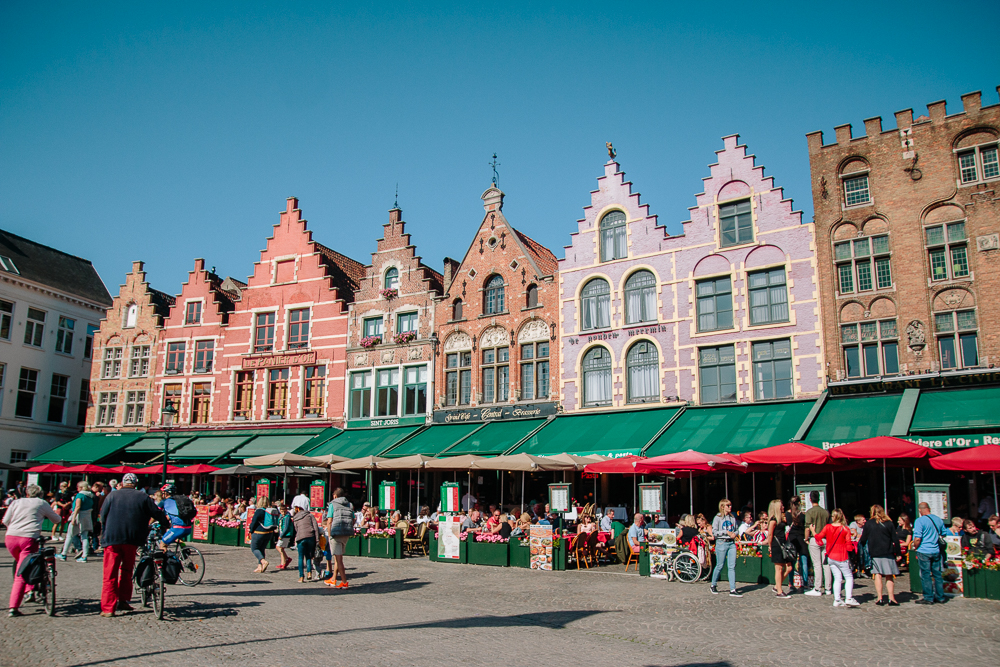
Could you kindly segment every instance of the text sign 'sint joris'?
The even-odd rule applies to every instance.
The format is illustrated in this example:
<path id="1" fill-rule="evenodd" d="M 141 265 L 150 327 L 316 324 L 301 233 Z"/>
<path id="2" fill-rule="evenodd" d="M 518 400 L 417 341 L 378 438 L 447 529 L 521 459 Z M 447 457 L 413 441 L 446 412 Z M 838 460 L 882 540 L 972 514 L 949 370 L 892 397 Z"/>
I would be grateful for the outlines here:
<path id="1" fill-rule="evenodd" d="M 309 351 L 307 352 L 298 352 L 282 354 L 277 354 L 261 356 L 245 357 L 242 362 L 242 369 L 252 369 L 285 366 L 310 365 L 316 362 L 316 351 Z"/>
<path id="2" fill-rule="evenodd" d="M 557 411 L 557 405 L 554 401 L 547 403 L 535 403 L 520 405 L 489 406 L 455 410 L 439 410 L 434 412 L 434 423 L 445 423 L 482 422 L 500 420 L 537 418 L 555 415 Z"/>

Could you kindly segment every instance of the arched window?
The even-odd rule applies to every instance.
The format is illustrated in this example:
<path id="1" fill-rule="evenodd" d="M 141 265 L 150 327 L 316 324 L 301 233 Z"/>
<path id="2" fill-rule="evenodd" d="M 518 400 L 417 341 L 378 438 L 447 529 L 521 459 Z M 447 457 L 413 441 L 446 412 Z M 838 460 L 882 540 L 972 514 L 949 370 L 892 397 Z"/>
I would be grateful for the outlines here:
<path id="1" fill-rule="evenodd" d="M 538 290 L 537 285 L 532 284 L 527 287 L 526 303 L 526 307 L 531 308 L 535 308 L 538 304 Z"/>
<path id="2" fill-rule="evenodd" d="M 127 307 L 123 327 L 126 328 L 132 328 L 136 326 L 138 308 L 137 304 L 132 303 Z"/>
<path id="3" fill-rule="evenodd" d="M 632 324 L 657 320 L 656 287 L 656 281 L 654 276 L 651 272 L 643 270 L 636 272 L 629 277 L 625 285 L 625 324 Z"/>
<path id="4" fill-rule="evenodd" d="M 391 267 L 385 272 L 384 279 L 384 289 L 398 289 L 399 279 L 399 273 L 397 268 Z"/>
<path id="5" fill-rule="evenodd" d="M 486 288 L 486 298 L 484 304 L 484 312 L 487 314 L 497 314 L 505 311 L 505 303 L 504 282 L 502 276 L 498 275 L 494 275 L 487 281 Z"/>
<path id="6" fill-rule="evenodd" d="M 603 217 L 600 223 L 601 241 L 601 261 L 608 261 L 625 258 L 627 254 L 626 225 L 626 215 L 620 211 L 611 211 Z"/>
<path id="7" fill-rule="evenodd" d="M 463 303 L 461 299 L 456 299 L 453 303 L 453 310 L 452 319 L 456 321 L 463 319 Z"/>
<path id="8" fill-rule="evenodd" d="M 582 292 L 581 297 L 582 329 L 586 330 L 610 327 L 610 288 L 607 281 L 598 278 L 590 281 L 586 284 Z"/>
<path id="9" fill-rule="evenodd" d="M 639 403 L 658 402 L 660 398 L 658 368 L 658 353 L 656 347 L 648 341 L 639 341 L 630 348 L 626 356 L 627 371 L 628 403 Z"/>
<path id="10" fill-rule="evenodd" d="M 582 362 L 583 384 L 583 403 L 585 407 L 610 405 L 612 401 L 611 360 L 610 354 L 604 347 L 595 347 L 586 354 Z"/>

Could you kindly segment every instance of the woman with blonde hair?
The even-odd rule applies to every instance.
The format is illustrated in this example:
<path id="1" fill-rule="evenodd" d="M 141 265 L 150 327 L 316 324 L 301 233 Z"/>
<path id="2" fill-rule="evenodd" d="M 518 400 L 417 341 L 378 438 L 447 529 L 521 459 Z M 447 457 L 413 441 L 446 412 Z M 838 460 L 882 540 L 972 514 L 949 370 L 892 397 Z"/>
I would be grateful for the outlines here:
<path id="1" fill-rule="evenodd" d="M 274 515 L 271 511 L 269 497 L 261 496 L 257 501 L 254 512 L 251 516 L 251 522 L 249 527 L 251 535 L 251 540 L 250 544 L 251 552 L 258 561 L 258 566 L 253 573 L 265 573 L 269 564 L 265 557 L 265 550 L 269 545 L 275 533 L 277 522 Z"/>
<path id="2" fill-rule="evenodd" d="M 782 590 L 784 580 L 790 573 L 792 569 L 792 561 L 784 556 L 783 546 L 787 539 L 783 502 L 779 499 L 774 499 L 769 504 L 767 516 L 768 520 L 765 541 L 769 546 L 771 559 L 774 566 L 775 576 L 775 585 L 773 589 L 778 598 L 785 599 L 791 597 Z"/>
<path id="3" fill-rule="evenodd" d="M 851 607 L 861 606 L 853 597 L 853 576 L 849 561 L 850 553 L 855 549 L 846 518 L 842 510 L 838 508 L 831 511 L 830 522 L 813 538 L 817 544 L 824 545 L 826 554 L 833 576 L 834 607 L 846 606 Z M 841 600 L 841 579 L 844 579 L 845 599 Z"/>
<path id="4" fill-rule="evenodd" d="M 895 536 L 894 524 L 879 504 L 870 506 L 870 520 L 866 522 L 859 541 L 859 545 L 867 545 L 872 564 L 877 597 L 876 606 L 882 606 L 886 604 L 882 595 L 884 579 L 889 600 L 888 606 L 898 606 L 894 593 L 894 577 L 900 574 L 896 561 L 896 556 L 900 553 L 899 544 Z"/>
<path id="5" fill-rule="evenodd" d="M 724 562 L 727 566 L 730 591 L 730 596 L 735 597 L 742 596 L 737 591 L 735 583 L 736 579 L 735 574 L 737 526 L 738 522 L 731 512 L 733 504 L 727 499 L 721 499 L 719 503 L 719 510 L 712 523 L 712 532 L 715 539 L 716 565 L 713 571 L 711 581 L 711 593 L 718 594 L 717 584 Z"/>

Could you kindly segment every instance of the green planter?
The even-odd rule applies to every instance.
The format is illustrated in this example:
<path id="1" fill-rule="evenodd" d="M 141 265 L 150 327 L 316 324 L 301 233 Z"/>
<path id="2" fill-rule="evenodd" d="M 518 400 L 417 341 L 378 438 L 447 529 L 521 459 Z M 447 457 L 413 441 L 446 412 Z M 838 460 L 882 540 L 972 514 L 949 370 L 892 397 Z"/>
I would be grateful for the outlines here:
<path id="1" fill-rule="evenodd" d="M 345 549 L 345 556 L 352 556 L 356 557 L 361 556 L 364 541 L 364 537 L 360 535 L 354 535 L 356 536 L 349 537 Z"/>
<path id="2" fill-rule="evenodd" d="M 983 578 L 985 585 L 985 598 L 993 600 L 1000 600 L 1000 571 L 996 570 L 981 570 L 980 574 Z"/>
<path id="3" fill-rule="evenodd" d="M 509 549 L 509 563 L 510 567 L 530 568 L 530 551 L 528 541 L 522 541 L 516 538 L 511 538 L 508 543 Z"/>
<path id="4" fill-rule="evenodd" d="M 757 584 L 761 583 L 762 573 L 762 557 L 745 556 L 747 557 L 737 557 L 735 567 L 736 582 Z"/>
<path id="5" fill-rule="evenodd" d="M 470 537 L 467 545 L 468 563 L 472 564 L 505 567 L 509 566 L 509 543 L 474 542 L 474 538 Z"/>
<path id="6" fill-rule="evenodd" d="M 552 555 L 553 559 L 553 571 L 566 571 L 568 546 L 568 541 L 565 537 L 561 537 L 558 546 L 554 546 Z"/>
<path id="7" fill-rule="evenodd" d="M 467 541 L 460 541 L 459 556 L 458 560 L 452 559 L 437 558 L 438 548 L 438 540 L 432 537 L 433 548 L 431 552 L 432 560 L 443 563 L 453 564 L 457 563 L 464 564 L 468 563 L 468 556 Z"/>
<path id="8" fill-rule="evenodd" d="M 979 569 L 962 569 L 963 588 L 963 596 L 967 598 L 987 598 L 987 584 L 985 575 L 986 571 Z"/>
<path id="9" fill-rule="evenodd" d="M 429 560 L 432 562 L 437 561 L 437 557 L 438 541 L 433 531 L 428 534 L 428 542 Z"/>
<path id="10" fill-rule="evenodd" d="M 920 570 L 919 565 L 915 551 L 911 550 L 908 554 L 910 585 L 911 592 L 915 595 L 923 593 L 920 575 Z"/>
<path id="11" fill-rule="evenodd" d="M 766 583 L 775 586 L 774 565 L 769 554 L 765 553 L 761 558 L 761 575 L 757 582 L 761 584 Z M 788 583 L 786 578 L 786 587 Z"/>
<path id="12" fill-rule="evenodd" d="M 638 563 L 639 575 L 645 577 L 650 577 L 650 557 L 648 548 L 641 548 L 639 554 Z"/>
<path id="13" fill-rule="evenodd" d="M 399 559 L 401 556 L 401 540 L 394 537 L 388 538 L 379 538 L 365 539 L 362 551 L 362 555 L 367 557 L 393 559 Z"/>
<path id="14" fill-rule="evenodd" d="M 235 528 L 225 527 L 216 525 L 212 525 L 212 543 L 225 546 L 242 546 L 243 532 L 243 527 Z"/>

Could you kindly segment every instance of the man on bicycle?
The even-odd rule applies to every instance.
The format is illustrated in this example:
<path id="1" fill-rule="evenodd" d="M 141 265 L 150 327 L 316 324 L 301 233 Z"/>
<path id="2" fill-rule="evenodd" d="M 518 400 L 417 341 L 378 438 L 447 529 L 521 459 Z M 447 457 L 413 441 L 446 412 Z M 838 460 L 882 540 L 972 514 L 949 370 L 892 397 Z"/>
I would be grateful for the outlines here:
<path id="1" fill-rule="evenodd" d="M 176 487 L 169 483 L 162 486 L 160 490 L 164 499 L 157 505 L 164 510 L 169 518 L 171 527 L 162 537 L 161 548 L 165 548 L 165 546 L 170 544 L 179 539 L 191 537 L 192 531 L 192 525 L 181 517 L 177 502 L 173 497 L 176 493 Z"/>

